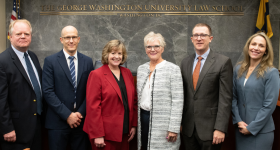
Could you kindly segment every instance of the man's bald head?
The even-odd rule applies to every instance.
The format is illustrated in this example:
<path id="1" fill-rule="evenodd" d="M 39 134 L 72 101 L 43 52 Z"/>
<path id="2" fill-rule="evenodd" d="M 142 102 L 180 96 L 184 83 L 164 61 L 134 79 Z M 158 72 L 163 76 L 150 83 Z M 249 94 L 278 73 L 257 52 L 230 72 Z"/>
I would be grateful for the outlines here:
<path id="1" fill-rule="evenodd" d="M 80 39 L 79 35 L 78 37 L 78 32 L 76 28 L 73 26 L 67 26 L 62 29 L 61 34 L 60 40 L 63 45 L 63 47 L 64 51 L 68 53 L 70 56 L 74 56 L 77 50 L 77 49 Z"/>
<path id="2" fill-rule="evenodd" d="M 74 26 L 68 25 L 70 26 L 66 26 L 62 29 L 61 33 L 61 37 L 64 37 L 66 35 L 64 34 L 70 31 L 73 32 L 73 31 L 77 33 L 78 36 L 78 31 Z"/>

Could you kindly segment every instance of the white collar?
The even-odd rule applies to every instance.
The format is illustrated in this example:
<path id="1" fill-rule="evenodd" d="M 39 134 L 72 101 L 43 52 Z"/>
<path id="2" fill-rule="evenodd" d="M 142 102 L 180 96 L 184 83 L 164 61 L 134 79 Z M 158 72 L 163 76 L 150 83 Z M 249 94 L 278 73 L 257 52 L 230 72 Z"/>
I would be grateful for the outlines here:
<path id="1" fill-rule="evenodd" d="M 12 48 L 19 58 L 24 58 L 24 52 L 22 52 L 18 50 L 12 45 L 11 46 Z M 28 55 L 28 50 L 26 52 Z"/>
<path id="2" fill-rule="evenodd" d="M 63 52 L 66 58 L 66 61 L 68 59 L 70 55 L 63 49 Z M 77 59 L 77 50 L 76 53 L 74 55 L 75 58 L 73 59 Z"/>

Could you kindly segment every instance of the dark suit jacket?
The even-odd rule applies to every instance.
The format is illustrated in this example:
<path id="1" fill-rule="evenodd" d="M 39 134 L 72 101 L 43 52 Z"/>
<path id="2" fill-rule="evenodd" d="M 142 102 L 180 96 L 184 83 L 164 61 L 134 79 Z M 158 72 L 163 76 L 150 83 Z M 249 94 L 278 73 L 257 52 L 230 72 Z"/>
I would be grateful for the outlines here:
<path id="1" fill-rule="evenodd" d="M 3 141 L 3 135 L 12 131 L 15 130 L 16 134 L 16 142 L 21 143 L 26 143 L 30 142 L 33 138 L 35 131 L 37 123 L 37 105 L 35 100 L 36 96 L 31 83 L 27 74 L 18 57 L 11 47 L 0 54 L 0 126 L 1 138 Z M 29 55 L 31 58 L 37 70 L 39 77 L 41 81 L 42 70 L 39 63 L 37 56 L 32 52 L 28 51 Z"/>
<path id="2" fill-rule="evenodd" d="M 103 65 L 103 66 L 91 72 L 89 78 L 87 86 L 87 115 L 84 126 L 84 132 L 88 133 L 90 140 L 98 137 L 102 137 L 106 140 L 121 142 L 122 141 L 123 129 L 124 111 L 124 107 L 121 92 L 119 87 L 111 71 L 107 65 Z M 127 98 L 129 110 L 129 133 L 132 126 L 137 127 L 137 96 L 135 87 L 133 77 L 129 69 L 120 66 L 121 73 L 123 77 L 125 84 L 127 92 Z"/>
<path id="3" fill-rule="evenodd" d="M 45 59 L 43 70 L 43 75 L 42 88 L 44 97 L 48 105 L 48 109 L 47 110 L 45 127 L 49 129 L 66 129 L 71 127 L 67 123 L 67 119 L 74 110 L 75 94 L 70 72 L 63 50 L 57 53 L 47 57 Z M 82 54 L 77 51 L 78 63 L 77 83 L 76 98 L 76 106 L 77 112 L 81 113 L 84 118 L 86 114 L 86 85 L 89 73 L 93 70 L 93 63 L 91 58 Z M 78 128 L 82 128 L 83 124 L 83 120 L 81 124 Z"/>
<path id="4" fill-rule="evenodd" d="M 227 131 L 229 119 L 231 111 L 232 97 L 232 85 L 233 87 L 232 78 L 232 74 L 233 70 L 231 60 L 227 57 L 217 53 L 213 52 L 211 49 L 208 56 L 200 73 L 199 78 L 197 84 L 196 91 L 193 86 L 192 72 L 195 54 L 189 56 L 182 61 L 181 66 L 181 70 L 183 79 L 184 91 L 184 105 L 183 116 L 182 121 L 183 133 L 184 134 L 190 137 L 193 133 L 194 127 L 196 128 L 198 135 L 201 140 L 212 140 L 214 130 L 218 130 L 226 133 Z"/>

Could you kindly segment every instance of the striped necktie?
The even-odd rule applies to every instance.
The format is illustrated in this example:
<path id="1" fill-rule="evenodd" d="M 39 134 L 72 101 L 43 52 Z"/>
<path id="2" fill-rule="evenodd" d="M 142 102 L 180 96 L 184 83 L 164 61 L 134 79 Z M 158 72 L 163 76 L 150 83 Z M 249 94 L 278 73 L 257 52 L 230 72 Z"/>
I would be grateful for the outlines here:
<path id="1" fill-rule="evenodd" d="M 74 58 L 76 57 L 72 56 L 67 57 L 70 59 L 70 70 L 72 81 L 72 83 L 75 89 L 75 94 L 76 92 L 77 85 L 76 82 L 76 76 L 75 69 Z"/>
<path id="2" fill-rule="evenodd" d="M 76 93 L 77 87 L 76 78 L 75 67 L 74 58 L 76 57 L 72 56 L 67 57 L 70 59 L 70 70 L 72 81 L 72 82 L 74 89 L 75 94 L 74 101 L 74 113 L 76 110 Z"/>

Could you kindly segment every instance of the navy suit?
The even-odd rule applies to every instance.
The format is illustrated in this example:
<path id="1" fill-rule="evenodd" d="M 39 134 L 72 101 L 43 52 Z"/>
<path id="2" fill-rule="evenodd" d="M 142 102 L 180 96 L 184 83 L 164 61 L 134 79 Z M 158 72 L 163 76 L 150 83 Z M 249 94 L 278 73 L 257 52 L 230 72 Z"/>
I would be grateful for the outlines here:
<path id="1" fill-rule="evenodd" d="M 238 78 L 237 76 L 240 65 L 235 68 L 234 72 L 233 83 L 234 83 L 233 90 L 232 112 L 233 124 L 236 124 L 241 121 L 242 121 L 249 125 L 246 128 L 250 131 L 252 135 L 244 135 L 239 132 L 236 125 L 236 142 L 237 150 L 268 150 L 272 148 L 273 140 L 273 132 L 275 128 L 272 116 L 273 111 L 275 110 L 278 97 L 279 93 L 278 83 L 279 77 L 279 73 L 277 69 L 273 68 L 268 69 L 266 73 L 265 71 L 264 77 L 257 78 L 257 70 L 259 66 L 258 65 L 248 79 L 244 87 L 244 83 L 245 78 L 247 71 L 242 76 Z"/>
<path id="2" fill-rule="evenodd" d="M 55 134 L 50 135 L 50 131 L 54 130 L 58 130 L 67 132 L 78 131 L 76 130 L 82 131 L 84 119 L 83 118 L 81 124 L 77 128 L 71 129 L 67 123 L 67 119 L 74 110 L 75 94 L 70 72 L 63 50 L 45 58 L 43 70 L 43 75 L 42 88 L 44 97 L 48 105 L 45 127 L 49 129 L 49 140 L 58 140 Z M 85 119 L 86 111 L 86 85 L 89 73 L 94 69 L 92 59 L 89 57 L 77 52 L 78 66 L 77 80 L 76 103 L 76 109 Z M 75 140 L 70 143 L 75 145 Z M 61 143 L 61 145 L 65 145 L 65 143 Z M 50 147 L 54 146 L 50 144 Z"/>

